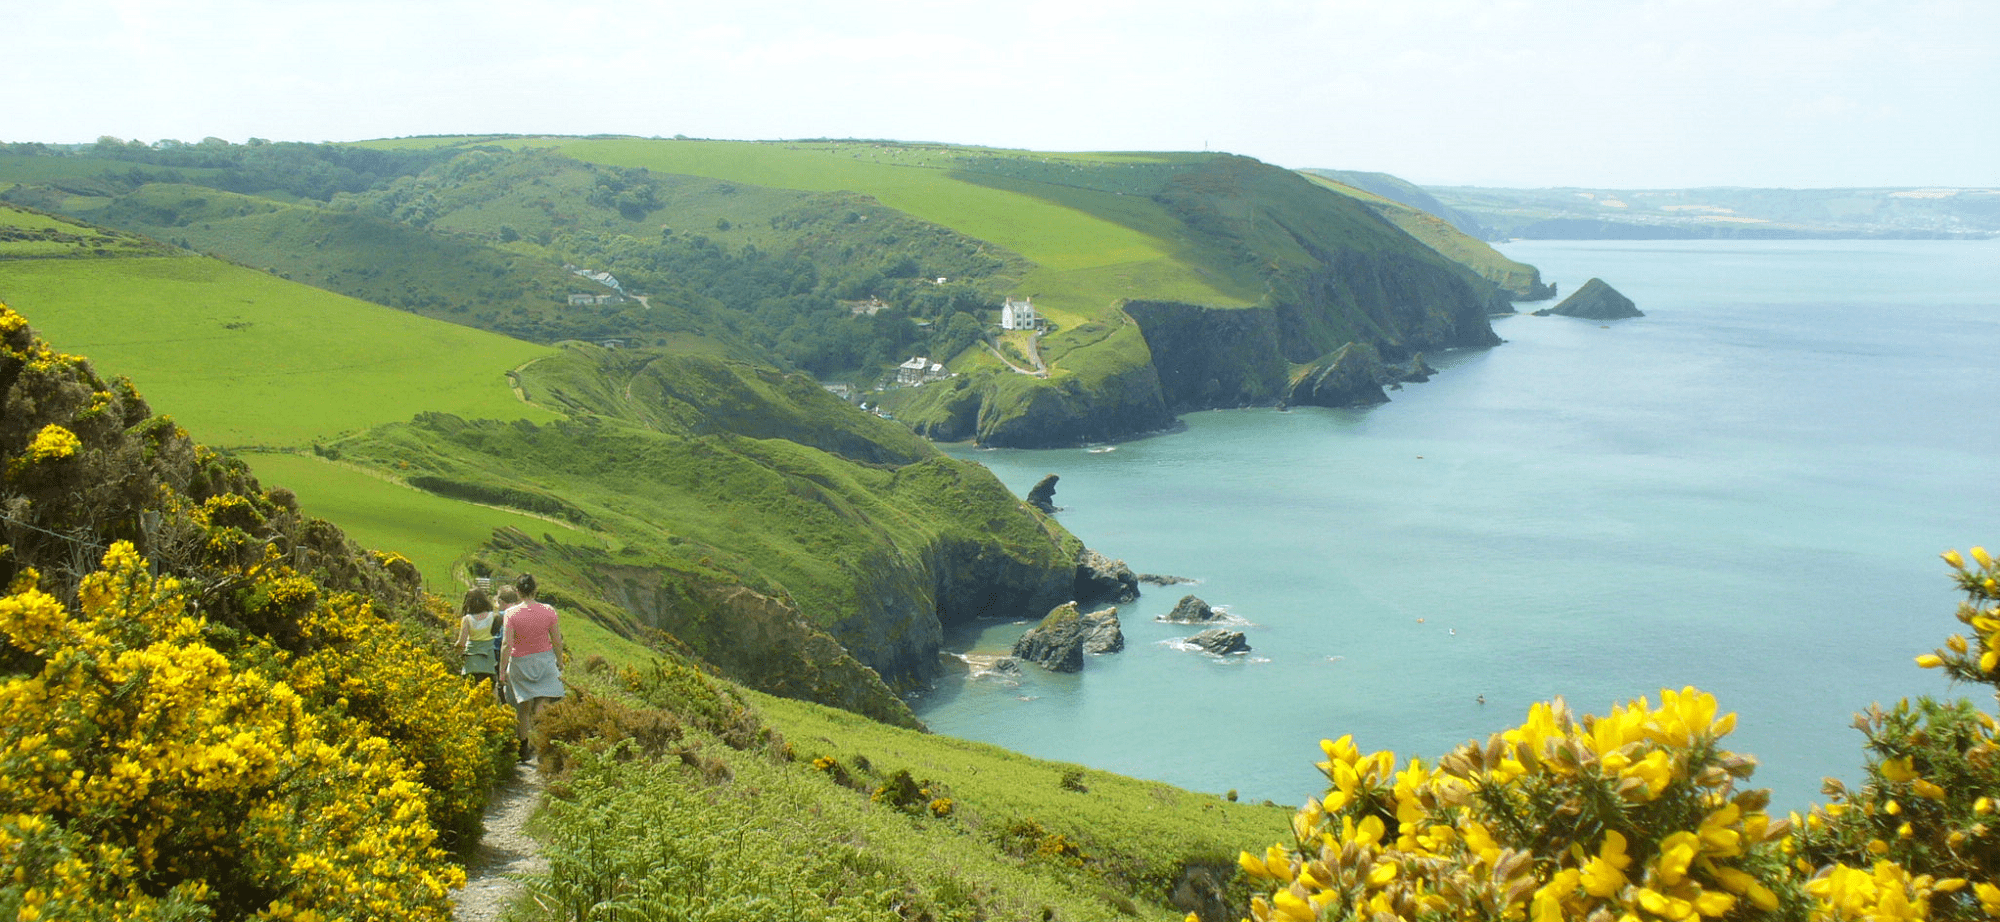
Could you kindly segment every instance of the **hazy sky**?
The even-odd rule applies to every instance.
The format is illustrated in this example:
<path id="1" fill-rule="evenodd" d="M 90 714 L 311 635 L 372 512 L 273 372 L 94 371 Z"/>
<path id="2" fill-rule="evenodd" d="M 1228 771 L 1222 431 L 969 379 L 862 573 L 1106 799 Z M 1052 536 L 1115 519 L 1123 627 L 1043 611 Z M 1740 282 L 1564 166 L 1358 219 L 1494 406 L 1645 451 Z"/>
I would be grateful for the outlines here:
<path id="1" fill-rule="evenodd" d="M 1286 166 L 1384 170 L 1422 183 L 1604 187 L 2000 185 L 2000 2 L 1895 0 L 1549 0 L 1048 0 L 932 3 L 919 0 L 712 0 L 703 3 L 594 0 L 0 0 L 8 60 L 0 90 L 0 140 L 90 141 L 96 138 L 338 140 L 444 133 L 599 133 L 751 139 L 855 136 L 1052 150 L 1227 150 Z"/>

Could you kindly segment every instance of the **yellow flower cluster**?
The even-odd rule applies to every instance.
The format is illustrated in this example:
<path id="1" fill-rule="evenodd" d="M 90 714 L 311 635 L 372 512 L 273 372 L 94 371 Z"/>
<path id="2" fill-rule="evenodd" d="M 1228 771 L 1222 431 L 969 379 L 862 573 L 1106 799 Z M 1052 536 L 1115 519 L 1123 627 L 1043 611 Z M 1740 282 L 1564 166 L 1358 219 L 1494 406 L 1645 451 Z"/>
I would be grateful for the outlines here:
<path id="1" fill-rule="evenodd" d="M 82 444 L 77 436 L 67 428 L 54 424 L 49 424 L 40 429 L 27 446 L 20 463 L 30 464 L 42 461 L 66 458 L 75 454 Z"/>
<path id="2" fill-rule="evenodd" d="M 1689 688 L 1663 691 L 1659 708 L 1637 700 L 1602 718 L 1574 719 L 1562 701 L 1534 705 L 1523 725 L 1455 750 L 1432 768 L 1414 758 L 1398 771 L 1392 752 L 1361 753 L 1348 737 L 1322 743 L 1327 760 L 1317 764 L 1331 784 L 1323 801 L 1311 801 L 1294 817 L 1295 844 L 1238 856 L 1253 881 L 1272 888 L 1251 901 L 1255 922 L 1434 916 L 1550 921 L 1582 918 L 1693 920 L 1776 909 L 1780 896 L 1772 886 L 1784 824 L 1765 815 L 1766 792 L 1734 793 L 1734 782 L 1749 775 L 1755 763 L 1717 748 L 1716 741 L 1732 729 L 1735 715 L 1718 715 L 1714 697 Z"/>
<path id="3" fill-rule="evenodd" d="M 1870 872 L 1842 864 L 1835 864 L 1804 886 L 1815 901 L 1814 922 L 1891 922 L 1929 919 L 1933 894 L 1956 893 L 1966 887 L 1965 879 L 1934 880 L 1928 875 L 1914 876 L 1892 861 L 1877 861 Z M 1986 909 L 1988 915 L 2000 916 L 2000 905 Z M 1980 885 L 1986 890 L 1992 885 Z"/>
<path id="4" fill-rule="evenodd" d="M 514 717 L 495 703 L 490 689 L 448 673 L 396 624 L 375 616 L 367 603 L 353 596 L 339 596 L 309 611 L 301 628 L 313 651 L 293 659 L 284 679 L 331 722 L 347 725 L 342 732 L 349 735 L 380 737 L 395 741 L 396 755 L 418 766 L 431 816 L 440 828 L 463 834 L 474 833 L 499 767 L 510 760 Z M 286 604 L 299 594 L 317 591 L 310 582 L 292 576 L 271 593 L 272 604 Z"/>
<path id="5" fill-rule="evenodd" d="M 1978 682 L 2000 687 L 2000 565 L 1983 547 L 1975 546 L 1970 549 L 1971 564 L 1956 549 L 1940 555 L 1952 569 L 1954 581 L 1967 596 L 1956 612 L 1957 619 L 1972 629 L 1972 639 L 1958 633 L 1949 637 L 1945 647 L 1917 657 L 1917 663 L 1925 668 L 1943 668 L 1955 679 Z"/>
<path id="6" fill-rule="evenodd" d="M 105 555 L 102 569 L 83 580 L 75 613 L 47 594 L 28 586 L 0 599 L 0 638 L 37 665 L 0 681 L 0 839 L 0 914 L 20 919 L 84 920 L 216 914 L 230 918 L 440 920 L 449 916 L 448 891 L 463 884 L 463 872 L 439 848 L 422 767 L 350 716 L 322 711 L 278 669 L 289 655 L 253 641 L 233 659 L 209 644 L 208 622 L 188 611 L 188 592 L 176 579 L 155 576 L 130 545 L 120 542 Z M 485 714 L 473 707 L 420 696 L 415 706 L 438 705 L 430 717 L 448 725 L 457 715 Z M 324 605 L 315 612 L 337 622 L 339 613 Z"/>

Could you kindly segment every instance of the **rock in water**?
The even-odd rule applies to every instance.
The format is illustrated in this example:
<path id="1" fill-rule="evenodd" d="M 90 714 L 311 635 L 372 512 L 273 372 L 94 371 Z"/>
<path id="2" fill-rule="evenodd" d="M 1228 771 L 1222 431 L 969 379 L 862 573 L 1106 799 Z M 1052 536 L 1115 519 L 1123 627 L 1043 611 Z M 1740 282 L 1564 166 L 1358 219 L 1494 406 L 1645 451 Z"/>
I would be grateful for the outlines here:
<path id="1" fill-rule="evenodd" d="M 1121 604 L 1136 600 L 1139 594 L 1137 577 L 1122 561 L 1112 560 L 1093 550 L 1086 549 L 1079 554 L 1075 579 L 1075 599 L 1082 604 L 1094 604 L 1102 602 Z"/>
<path id="2" fill-rule="evenodd" d="M 1162 616 L 1158 619 L 1165 622 L 1196 624 L 1211 622 L 1223 617 L 1201 598 L 1191 595 L 1183 597 L 1167 615 Z"/>
<path id="3" fill-rule="evenodd" d="M 1048 474 L 1028 492 L 1025 501 L 1031 506 L 1047 514 L 1052 514 L 1056 512 L 1058 507 L 1053 504 L 1053 497 L 1059 477 L 1055 474 Z"/>
<path id="4" fill-rule="evenodd" d="M 1372 345 L 1350 342 L 1312 366 L 1292 381 L 1284 402 L 1291 406 L 1307 405 L 1338 408 L 1370 406 L 1389 402 L 1382 385 L 1396 379 L 1384 365 L 1377 350 Z"/>
<path id="5" fill-rule="evenodd" d="M 1187 642 L 1200 648 L 1205 652 L 1218 656 L 1249 652 L 1250 648 L 1242 632 L 1214 628 L 1199 633 L 1189 638 Z"/>
<path id="6" fill-rule="evenodd" d="M 1085 653 L 1114 652 L 1123 648 L 1123 638 L 1114 608 L 1085 615 L 1081 614 L 1076 604 L 1072 602 L 1056 607 L 1035 627 L 1022 636 L 1013 647 L 1013 655 L 1057 672 L 1076 672 L 1082 670 Z"/>
<path id="7" fill-rule="evenodd" d="M 1557 315 L 1599 320 L 1620 319 L 1644 316 L 1632 301 L 1598 278 L 1594 277 L 1554 307 L 1534 312 L 1535 316 Z"/>
<path id="8" fill-rule="evenodd" d="M 1083 642 L 1084 653 L 1095 655 L 1122 651 L 1125 643 L 1115 607 L 1084 615 L 1084 621 L 1086 633 Z"/>

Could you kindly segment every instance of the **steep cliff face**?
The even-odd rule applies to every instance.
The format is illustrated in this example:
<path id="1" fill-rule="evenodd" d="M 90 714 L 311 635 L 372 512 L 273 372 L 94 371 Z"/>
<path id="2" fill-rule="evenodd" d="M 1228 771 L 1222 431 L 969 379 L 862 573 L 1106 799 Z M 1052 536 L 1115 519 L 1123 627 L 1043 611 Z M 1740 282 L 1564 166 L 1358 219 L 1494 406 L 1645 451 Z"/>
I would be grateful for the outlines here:
<path id="1" fill-rule="evenodd" d="M 990 446 L 1031 448 L 1067 446 L 1124 438 L 1169 427 L 1175 419 L 1165 400 L 1157 370 L 1148 362 L 1104 361 L 1095 356 L 1079 357 L 1072 367 L 1047 380 L 1012 374 L 995 377 L 984 393 L 976 428 L 978 442 Z"/>
<path id="2" fill-rule="evenodd" d="M 1124 308 L 1142 329 L 1168 405 L 1179 411 L 1211 407 L 1269 404 L 1281 396 L 1288 371 L 1278 311 L 1268 306 L 1230 310 L 1159 301 L 1131 301 Z"/>

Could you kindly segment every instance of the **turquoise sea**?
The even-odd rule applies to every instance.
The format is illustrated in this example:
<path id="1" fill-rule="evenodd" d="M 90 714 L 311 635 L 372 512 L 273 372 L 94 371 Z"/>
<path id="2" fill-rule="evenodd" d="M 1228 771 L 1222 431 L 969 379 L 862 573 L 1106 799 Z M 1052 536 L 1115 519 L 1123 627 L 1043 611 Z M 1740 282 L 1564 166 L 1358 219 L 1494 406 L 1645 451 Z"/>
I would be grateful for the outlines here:
<path id="1" fill-rule="evenodd" d="M 1202 790 L 1295 804 L 1322 791 L 1317 740 L 1352 733 L 1359 746 L 1427 758 L 1519 722 L 1531 703 L 1560 695 L 1581 713 L 1692 684 L 1741 717 L 1731 748 L 1760 758 L 1755 785 L 1772 787 L 1779 809 L 1816 801 L 1822 776 L 1856 777 L 1862 754 L 1853 713 L 1906 695 L 1978 695 L 1912 663 L 1959 627 L 1940 551 L 2000 543 L 2000 243 L 1991 241 L 1519 242 L 1503 248 L 1569 292 L 1596 275 L 1634 299 L 1647 317 L 1610 323 L 1522 315 L 1495 319 L 1501 347 L 1427 356 L 1442 373 L 1369 410 L 1259 409 L 1190 413 L 1179 431 L 1110 446 L 1046 451 L 951 449 L 985 464 L 1020 494 L 1046 473 L 1059 473 L 1059 519 L 1088 544 L 1142 571 L 1198 578 L 1196 586 L 1152 587 L 1120 612 L 1129 648 L 1090 660 L 1082 674 L 952 679 L 915 704 L 935 731 Z M 1245 621 L 1252 654 L 1220 660 L 1173 647 L 1190 629 L 1152 621 L 1190 591 Z M 1030 622 L 993 622 L 947 640 L 957 652 L 1004 652 Z"/>

